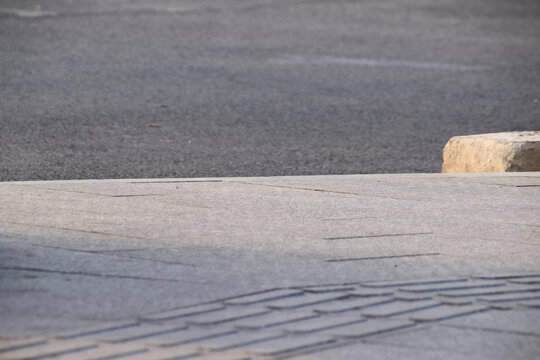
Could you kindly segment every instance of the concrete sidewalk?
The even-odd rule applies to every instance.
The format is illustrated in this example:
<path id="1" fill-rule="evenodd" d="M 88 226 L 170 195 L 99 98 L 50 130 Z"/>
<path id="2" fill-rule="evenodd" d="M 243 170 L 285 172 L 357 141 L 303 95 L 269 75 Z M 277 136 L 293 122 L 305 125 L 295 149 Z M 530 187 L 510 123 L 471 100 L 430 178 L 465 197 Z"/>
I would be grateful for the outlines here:
<path id="1" fill-rule="evenodd" d="M 376 359 L 458 358 L 475 359 L 538 359 L 540 349 L 540 173 L 505 173 L 497 174 L 428 174 L 317 176 L 259 178 L 100 180 L 0 183 L 0 359 L 52 357 L 80 359 L 93 358 L 162 358 L 277 359 L 281 358 Z"/>

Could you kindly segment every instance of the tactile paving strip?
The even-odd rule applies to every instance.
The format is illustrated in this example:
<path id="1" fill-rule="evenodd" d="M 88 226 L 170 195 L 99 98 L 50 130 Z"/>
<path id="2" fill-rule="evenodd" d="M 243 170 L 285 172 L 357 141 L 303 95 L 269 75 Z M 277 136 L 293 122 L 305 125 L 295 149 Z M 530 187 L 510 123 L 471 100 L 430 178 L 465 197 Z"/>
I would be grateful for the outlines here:
<path id="1" fill-rule="evenodd" d="M 528 274 L 390 282 L 366 282 L 271 289 L 218 301 L 155 313 L 129 322 L 112 324 L 94 329 L 81 329 L 68 333 L 22 339 L 0 340 L 0 359 L 6 359 L 204 359 L 282 359 L 309 354 L 316 358 L 316 352 L 335 347 L 347 346 L 365 338 L 412 329 L 484 312 L 526 309 L 540 313 L 540 274 Z"/>

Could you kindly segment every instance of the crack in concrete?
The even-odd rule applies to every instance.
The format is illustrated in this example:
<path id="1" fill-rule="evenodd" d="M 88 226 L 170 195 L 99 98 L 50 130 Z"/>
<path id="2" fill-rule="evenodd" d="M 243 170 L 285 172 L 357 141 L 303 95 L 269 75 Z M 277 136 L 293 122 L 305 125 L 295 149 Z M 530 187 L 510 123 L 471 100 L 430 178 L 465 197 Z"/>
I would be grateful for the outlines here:
<path id="1" fill-rule="evenodd" d="M 82 191 L 63 189 L 52 188 L 48 187 L 38 186 L 23 184 L 15 184 L 18 186 L 31 187 L 29 188 L 54 191 L 58 191 L 62 192 L 82 194 L 89 195 L 104 197 L 113 198 L 129 197 L 158 196 L 165 196 L 168 194 L 123 194 L 113 195 Z"/>
<path id="2" fill-rule="evenodd" d="M 134 197 L 140 197 L 157 196 L 165 196 L 168 194 L 125 194 L 123 195 L 111 195 L 111 197 L 116 198 Z"/>
<path id="3" fill-rule="evenodd" d="M 432 232 L 420 232 L 416 233 L 407 233 L 389 234 L 367 235 L 354 236 L 340 237 L 329 237 L 323 239 L 325 240 L 338 240 L 359 239 L 369 238 L 390 237 L 408 236 L 421 235 L 428 235 L 435 234 Z"/>
<path id="4" fill-rule="evenodd" d="M 66 275 L 85 276 L 103 278 L 126 279 L 134 280 L 155 281 L 177 282 L 181 282 L 200 283 L 186 280 L 165 278 L 157 278 L 134 276 L 126 275 L 106 274 L 90 272 L 74 271 L 68 271 L 48 269 L 27 267 L 9 266 L 1 266 L 0 270 L 11 271 L 23 271 L 38 272 L 58 274 Z"/>
<path id="5" fill-rule="evenodd" d="M 152 241 L 153 239 L 146 238 L 142 237 L 122 235 L 118 234 L 110 233 L 95 231 L 78 229 L 61 227 L 59 226 L 53 226 L 33 224 L 18 222 L 7 221 L 7 223 L 18 225 L 22 225 L 27 226 L 44 228 L 60 230 L 66 231 L 70 231 L 86 233 L 92 234 L 112 236 L 117 237 L 131 239 L 136 239 L 148 241 Z"/>
<path id="6" fill-rule="evenodd" d="M 115 254 L 116 252 L 127 251 L 133 251 L 137 250 L 142 251 L 155 250 L 157 249 L 132 249 L 124 250 L 120 249 L 114 250 L 89 250 L 69 248 L 61 247 L 46 245 L 35 244 L 31 244 L 32 246 L 39 247 L 48 248 L 67 251 L 79 252 L 84 253 L 104 256 L 117 257 L 125 259 L 140 260 L 161 263 L 172 265 L 179 265 L 192 267 L 196 267 L 196 265 L 187 263 L 170 261 L 158 259 L 152 259 L 140 257 L 130 256 L 123 256 L 120 254 Z M 159 248 L 156 250 L 164 250 L 166 249 Z"/>
<path id="7" fill-rule="evenodd" d="M 441 254 L 439 253 L 421 253 L 419 254 L 413 254 L 399 255 L 385 256 L 371 257 L 353 258 L 335 259 L 323 260 L 326 262 L 341 262 L 354 261 L 373 260 L 386 259 L 403 258 L 410 257 L 431 256 L 437 256 Z"/>
<path id="8" fill-rule="evenodd" d="M 79 191 L 75 190 L 59 189 L 40 186 L 31 185 L 27 184 L 18 184 L 18 183 L 14 185 L 18 186 L 29 187 L 29 188 L 45 190 L 56 191 L 72 193 L 76 193 L 81 194 L 98 196 L 105 197 L 112 197 L 112 195 L 103 194 L 90 192 Z"/>
<path id="9" fill-rule="evenodd" d="M 403 200 L 421 202 L 428 202 L 432 200 L 415 199 L 396 197 L 375 195 L 359 193 L 343 191 L 323 189 L 311 188 L 296 186 L 269 184 L 255 183 L 240 181 L 226 181 L 232 183 L 236 183 L 240 184 L 261 186 L 281 188 L 309 191 L 329 193 L 339 194 L 360 196 L 374 198 L 382 199 Z"/>

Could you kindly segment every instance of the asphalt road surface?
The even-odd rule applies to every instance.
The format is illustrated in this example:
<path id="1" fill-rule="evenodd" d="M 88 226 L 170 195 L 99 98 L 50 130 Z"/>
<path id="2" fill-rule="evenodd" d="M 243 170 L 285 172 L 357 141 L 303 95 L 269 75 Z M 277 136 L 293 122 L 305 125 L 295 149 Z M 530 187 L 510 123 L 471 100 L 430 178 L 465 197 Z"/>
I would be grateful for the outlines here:
<path id="1" fill-rule="evenodd" d="M 536 0 L 368 0 L 364 1 L 270 0 L 0 0 L 0 180 L 239 176 L 365 173 L 440 172 L 442 147 L 451 136 L 489 132 L 540 129 L 540 3 Z"/>

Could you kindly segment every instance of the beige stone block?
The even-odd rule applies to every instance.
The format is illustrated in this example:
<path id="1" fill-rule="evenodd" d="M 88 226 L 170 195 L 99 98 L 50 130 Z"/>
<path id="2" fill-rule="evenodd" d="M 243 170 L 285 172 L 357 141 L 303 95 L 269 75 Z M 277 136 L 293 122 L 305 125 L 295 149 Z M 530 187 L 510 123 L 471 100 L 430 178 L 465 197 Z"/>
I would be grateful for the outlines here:
<path id="1" fill-rule="evenodd" d="M 540 171 L 540 131 L 526 131 L 522 132 L 506 132 L 452 137 L 444 147 L 442 173 L 448 173 L 496 172 Z"/>

